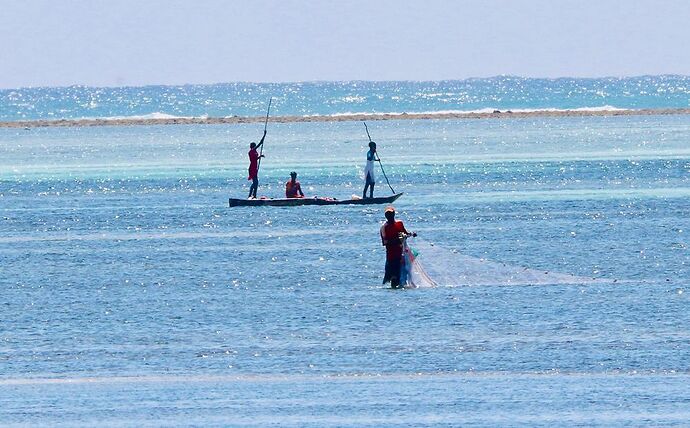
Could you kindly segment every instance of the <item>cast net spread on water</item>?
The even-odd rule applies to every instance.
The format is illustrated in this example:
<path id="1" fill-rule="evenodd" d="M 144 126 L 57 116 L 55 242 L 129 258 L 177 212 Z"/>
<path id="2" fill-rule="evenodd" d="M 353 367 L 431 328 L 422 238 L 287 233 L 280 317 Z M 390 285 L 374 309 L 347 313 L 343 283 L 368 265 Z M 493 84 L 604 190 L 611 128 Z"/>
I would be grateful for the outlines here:
<path id="1" fill-rule="evenodd" d="M 400 284 L 405 287 L 412 288 L 435 287 L 437 284 L 427 273 L 417 257 L 418 252 L 407 244 L 407 236 L 402 236 L 403 249 L 400 279 Z"/>
<path id="2" fill-rule="evenodd" d="M 535 269 L 493 261 L 487 259 L 468 256 L 447 248 L 420 240 L 416 240 L 411 248 L 404 239 L 403 244 L 403 263 L 401 277 L 401 283 L 410 288 L 416 288 L 440 286 L 512 285 L 543 285 L 566 284 L 583 284 L 597 282 L 605 282 L 605 280 Z"/>

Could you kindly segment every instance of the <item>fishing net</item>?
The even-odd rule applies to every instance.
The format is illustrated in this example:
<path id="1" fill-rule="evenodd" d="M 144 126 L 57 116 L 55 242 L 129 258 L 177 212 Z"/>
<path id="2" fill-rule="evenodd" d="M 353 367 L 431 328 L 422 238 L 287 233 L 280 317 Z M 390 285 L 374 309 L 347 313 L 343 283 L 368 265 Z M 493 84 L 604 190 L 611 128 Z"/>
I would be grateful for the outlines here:
<path id="1" fill-rule="evenodd" d="M 400 282 L 409 288 L 418 288 L 440 286 L 512 285 L 542 285 L 565 284 L 582 284 L 598 282 L 603 280 L 541 270 L 532 269 L 465 255 L 453 250 L 417 239 L 413 242 L 413 247 L 409 246 L 405 239 L 403 255 L 404 259 Z"/>
<path id="2" fill-rule="evenodd" d="M 401 269 L 400 284 L 408 288 L 416 288 L 433 287 L 437 285 L 437 284 L 427 273 L 417 257 L 418 251 L 407 244 L 407 239 L 406 236 L 403 240 L 403 259 Z"/>

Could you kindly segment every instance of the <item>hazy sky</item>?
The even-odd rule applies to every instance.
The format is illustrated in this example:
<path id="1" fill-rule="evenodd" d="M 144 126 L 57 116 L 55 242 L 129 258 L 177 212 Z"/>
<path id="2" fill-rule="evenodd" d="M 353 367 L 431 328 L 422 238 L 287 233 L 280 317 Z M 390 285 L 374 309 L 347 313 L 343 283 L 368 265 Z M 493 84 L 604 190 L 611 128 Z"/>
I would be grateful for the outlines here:
<path id="1" fill-rule="evenodd" d="M 305 1 L 275 0 L 219 1 L 119 0 L 5 1 L 0 8 L 0 87 L 85 85 L 98 86 L 199 83 L 240 81 L 271 82 L 325 80 L 435 80 L 493 76 L 503 74 L 539 77 L 580 76 L 626 76 L 648 74 L 690 74 L 690 0 L 592 0 L 562 1 L 554 0 L 398 1 L 376 0 Z"/>

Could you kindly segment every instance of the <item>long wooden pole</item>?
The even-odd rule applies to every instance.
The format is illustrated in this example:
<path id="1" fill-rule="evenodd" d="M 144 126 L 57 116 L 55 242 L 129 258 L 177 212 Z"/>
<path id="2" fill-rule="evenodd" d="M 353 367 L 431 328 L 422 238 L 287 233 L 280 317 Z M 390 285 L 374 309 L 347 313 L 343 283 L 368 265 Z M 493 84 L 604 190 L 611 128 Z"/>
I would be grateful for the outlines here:
<path id="1" fill-rule="evenodd" d="M 266 115 L 265 122 L 264 132 L 266 132 L 267 128 L 267 124 L 269 116 L 271 104 L 272 102 L 272 96 L 269 100 L 269 103 Z M 260 154 L 257 167 L 257 173 L 260 168 L 261 162 L 261 155 L 262 155 L 265 142 L 261 146 L 260 150 Z"/>

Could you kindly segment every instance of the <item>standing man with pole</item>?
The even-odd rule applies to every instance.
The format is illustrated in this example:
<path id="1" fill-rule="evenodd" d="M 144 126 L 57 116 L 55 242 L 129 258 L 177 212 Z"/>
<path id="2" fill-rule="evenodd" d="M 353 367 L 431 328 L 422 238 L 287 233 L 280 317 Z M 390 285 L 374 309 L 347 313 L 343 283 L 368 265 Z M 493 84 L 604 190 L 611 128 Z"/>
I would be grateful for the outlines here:
<path id="1" fill-rule="evenodd" d="M 376 147 L 376 143 L 371 139 L 366 122 L 363 122 L 365 127 L 366 132 L 369 139 L 369 150 L 367 153 L 367 162 L 365 168 L 365 186 L 363 192 L 363 198 L 367 198 L 367 190 L 369 190 L 369 198 L 373 198 L 373 194 L 375 182 L 374 167 L 374 161 L 378 162 L 384 177 L 389 187 L 395 195 L 395 192 L 390 183 L 383 168 L 381 161 L 377 154 Z"/>
<path id="2" fill-rule="evenodd" d="M 249 158 L 250 162 L 248 170 L 248 180 L 252 180 L 252 184 L 250 186 L 248 198 L 251 199 L 257 197 L 258 184 L 258 175 L 259 165 L 260 159 L 264 157 L 264 155 L 257 152 L 256 148 L 259 147 L 263 150 L 263 145 L 266 134 L 266 130 L 264 130 L 264 133 L 258 145 L 252 141 L 250 144 L 250 149 L 248 153 Z"/>
<path id="3" fill-rule="evenodd" d="M 264 157 L 263 152 L 263 146 L 267 131 L 267 123 L 269 115 L 272 98 L 269 101 L 269 103 L 265 121 L 265 125 L 263 135 L 258 145 L 253 142 L 250 145 L 250 149 L 248 153 L 250 164 L 248 170 L 248 180 L 252 181 L 249 192 L 248 199 L 257 198 L 258 182 L 258 176 L 261 160 Z M 260 148 L 260 153 L 255 149 Z"/>
<path id="4" fill-rule="evenodd" d="M 367 197 L 367 190 L 369 190 L 369 198 L 373 198 L 374 187 L 375 185 L 374 162 L 376 158 L 376 143 L 370 140 L 369 145 L 369 151 L 367 152 L 366 163 L 364 171 L 365 177 L 365 186 L 363 192 L 363 198 L 366 199 Z"/>

